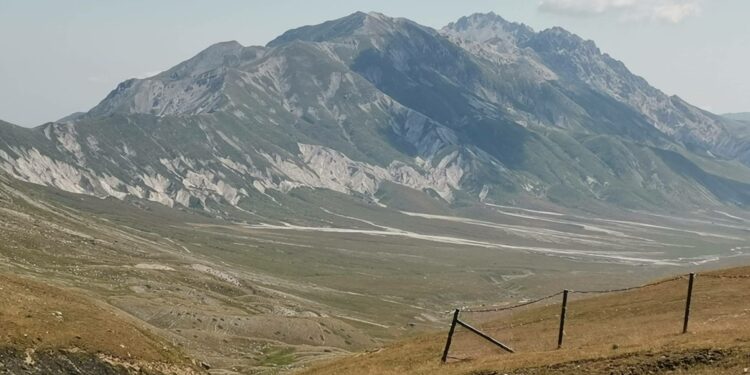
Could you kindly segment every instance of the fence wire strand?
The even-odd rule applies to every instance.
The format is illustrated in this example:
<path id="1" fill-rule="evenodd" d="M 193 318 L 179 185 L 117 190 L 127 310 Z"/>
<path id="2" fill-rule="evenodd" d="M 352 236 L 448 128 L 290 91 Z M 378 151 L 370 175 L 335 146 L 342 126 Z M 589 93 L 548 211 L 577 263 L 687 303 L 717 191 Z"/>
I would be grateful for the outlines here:
<path id="1" fill-rule="evenodd" d="M 496 330 L 510 330 L 531 325 L 548 321 L 556 322 L 559 318 L 555 315 L 538 319 L 524 322 L 516 323 L 509 323 L 501 326 L 483 325 Z"/>
<path id="2" fill-rule="evenodd" d="M 496 307 L 492 307 L 477 309 L 465 308 L 467 309 L 460 309 L 461 312 L 472 313 L 497 312 L 510 310 L 526 306 L 547 300 L 563 294 L 563 292 L 558 292 L 553 294 L 533 300 L 510 306 Z"/>
<path id="3" fill-rule="evenodd" d="M 685 278 L 685 275 L 681 275 L 675 277 L 647 284 L 632 287 L 611 289 L 601 290 L 570 290 L 569 293 L 582 294 L 600 294 L 609 293 L 624 292 L 634 290 L 641 289 L 658 285 L 678 280 Z"/>
<path id="4" fill-rule="evenodd" d="M 486 307 L 480 308 L 463 308 L 458 310 L 465 313 L 476 313 L 499 312 L 511 310 L 535 304 L 561 295 L 565 292 L 561 291 L 553 294 L 529 301 L 509 306 Z M 651 287 L 678 280 L 685 279 L 689 275 L 680 275 L 671 278 L 632 287 L 597 290 L 568 290 L 572 294 L 600 294 L 624 292 Z M 721 279 L 750 279 L 750 275 L 724 275 L 700 274 L 700 278 Z"/>
<path id="5" fill-rule="evenodd" d="M 462 312 L 467 313 L 475 313 L 498 312 L 511 310 L 523 307 L 541 302 L 561 295 L 565 292 L 562 291 L 533 300 L 509 306 L 504 306 L 480 308 L 468 308 L 458 309 Z M 622 292 L 630 291 L 654 286 L 686 278 L 686 275 L 682 275 L 662 280 L 647 284 L 632 287 L 598 290 L 569 290 L 569 293 L 574 294 L 600 294 Z M 724 276 L 724 278 L 750 278 L 750 274 L 746 276 L 742 275 L 742 277 L 738 277 Z M 709 277 L 720 278 L 717 276 L 713 276 L 705 275 L 702 277 Z"/>
<path id="6" fill-rule="evenodd" d="M 750 275 L 717 275 L 703 274 L 701 275 L 696 275 L 696 277 L 700 276 L 701 278 L 722 279 L 750 279 Z"/>

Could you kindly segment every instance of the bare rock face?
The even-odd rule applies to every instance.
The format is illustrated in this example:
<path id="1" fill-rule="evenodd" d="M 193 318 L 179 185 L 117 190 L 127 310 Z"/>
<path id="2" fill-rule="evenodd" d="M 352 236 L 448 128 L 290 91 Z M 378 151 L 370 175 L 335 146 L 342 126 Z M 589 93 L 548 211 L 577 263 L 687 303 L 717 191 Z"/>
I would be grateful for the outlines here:
<path id="1" fill-rule="evenodd" d="M 740 134 L 736 122 L 701 110 L 676 97 L 667 96 L 590 42 L 557 27 L 539 32 L 491 13 L 466 16 L 438 31 L 404 19 L 373 13 L 356 13 L 340 19 L 288 31 L 264 47 L 245 47 L 236 42 L 218 43 L 155 77 L 124 81 L 91 111 L 28 130 L 0 122 L 0 170 L 21 180 L 103 198 L 144 199 L 172 207 L 189 207 L 222 215 L 231 210 L 252 211 L 260 205 L 275 204 L 293 189 L 325 189 L 374 199 L 386 181 L 424 192 L 445 201 L 470 200 L 505 201 L 527 197 L 577 205 L 598 201 L 638 208 L 661 206 L 745 205 L 750 203 L 750 185 L 734 176 L 750 175 L 750 138 Z"/>

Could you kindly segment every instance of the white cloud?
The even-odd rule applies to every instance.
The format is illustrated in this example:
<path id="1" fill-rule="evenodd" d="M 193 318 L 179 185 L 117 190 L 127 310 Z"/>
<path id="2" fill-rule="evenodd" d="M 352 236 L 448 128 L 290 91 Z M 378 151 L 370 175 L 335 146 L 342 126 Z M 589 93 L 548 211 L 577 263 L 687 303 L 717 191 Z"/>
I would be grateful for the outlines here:
<path id="1" fill-rule="evenodd" d="M 678 23 L 687 18 L 700 13 L 700 0 L 542 0 L 539 4 L 539 10 L 543 12 L 577 16 L 591 16 L 609 14 L 618 15 L 621 19 L 642 21 L 644 20 L 659 21 L 671 23 Z"/>
<path id="2" fill-rule="evenodd" d="M 662 4 L 654 8 L 653 14 L 653 18 L 674 23 L 678 23 L 687 17 L 700 13 L 700 6 L 695 2 L 690 2 L 678 3 L 670 2 L 672 3 Z"/>

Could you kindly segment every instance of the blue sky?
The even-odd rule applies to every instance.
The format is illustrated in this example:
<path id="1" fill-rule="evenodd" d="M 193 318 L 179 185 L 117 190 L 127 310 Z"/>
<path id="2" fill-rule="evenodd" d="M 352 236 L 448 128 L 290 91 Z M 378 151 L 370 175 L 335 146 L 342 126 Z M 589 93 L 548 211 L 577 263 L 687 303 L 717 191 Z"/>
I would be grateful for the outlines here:
<path id="1" fill-rule="evenodd" d="M 190 57 L 209 45 L 219 41 L 236 40 L 245 45 L 264 44 L 287 29 L 340 17 L 358 10 L 382 12 L 390 16 L 406 17 L 436 29 L 466 14 L 493 11 L 512 21 L 523 22 L 538 30 L 553 26 L 561 26 L 597 43 L 602 50 L 625 62 L 629 68 L 669 94 L 677 94 L 694 104 L 718 113 L 750 110 L 750 0 L 397 0 L 277 0 L 273 1 L 235 0 L 138 0 L 118 1 L 96 0 L 0 0 L 0 119 L 26 126 L 33 126 L 91 108 L 123 79 L 149 75 L 168 68 Z"/>

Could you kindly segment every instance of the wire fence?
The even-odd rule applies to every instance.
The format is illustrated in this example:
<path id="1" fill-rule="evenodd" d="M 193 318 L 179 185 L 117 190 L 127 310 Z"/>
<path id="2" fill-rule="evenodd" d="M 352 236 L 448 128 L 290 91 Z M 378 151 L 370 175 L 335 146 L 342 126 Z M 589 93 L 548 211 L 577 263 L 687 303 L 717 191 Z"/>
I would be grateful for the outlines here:
<path id="1" fill-rule="evenodd" d="M 568 297 L 574 295 L 594 295 L 613 294 L 652 288 L 651 294 L 657 293 L 660 300 L 656 302 L 664 308 L 666 312 L 661 312 L 663 322 L 654 318 L 649 327 L 634 327 L 630 330 L 641 335 L 648 335 L 651 327 L 681 318 L 683 334 L 688 332 L 696 273 L 691 273 L 632 287 L 592 290 L 565 290 L 531 300 L 508 306 L 492 306 L 466 307 L 454 310 L 451 326 L 442 359 L 443 363 L 447 361 L 456 327 L 465 327 L 470 337 L 478 337 L 508 352 L 516 352 L 512 346 L 469 324 L 461 318 L 461 314 L 495 313 L 502 314 L 513 314 L 515 310 L 536 305 L 547 306 L 547 309 L 540 313 L 522 315 L 521 321 L 514 322 L 513 316 L 502 321 L 502 325 L 487 327 L 496 335 L 501 333 L 506 334 L 513 330 L 526 329 L 536 325 L 537 330 L 524 332 L 519 335 L 524 338 L 540 334 L 538 326 L 543 326 L 547 333 L 554 327 L 557 332 L 557 349 L 562 348 L 567 335 L 566 318 L 583 319 L 593 319 L 597 312 L 602 314 L 607 308 L 631 319 L 635 319 L 633 311 L 643 307 L 643 302 L 619 302 L 619 297 L 615 297 L 611 307 L 599 306 L 600 311 L 591 311 L 585 314 L 580 313 L 568 316 Z M 713 280 L 750 280 L 750 275 L 714 274 L 700 274 L 701 278 Z M 601 329 L 610 330 L 612 323 L 600 321 L 596 324 L 580 325 L 578 329 L 582 336 L 593 334 L 585 331 L 595 326 Z M 688 280 L 682 293 L 670 289 L 666 294 L 657 286 L 677 282 L 683 280 Z M 562 298 L 559 314 L 549 311 L 551 304 L 541 304 L 561 296 Z M 750 322 L 750 305 L 742 313 Z M 705 294 L 705 300 L 711 300 L 711 295 Z M 575 301 L 586 301 L 585 298 Z M 611 331 L 605 334 L 611 336 Z M 655 327 L 654 330 L 664 327 Z M 557 326 L 554 321 L 558 321 Z M 628 324 L 632 323 L 629 319 Z"/>
<path id="2" fill-rule="evenodd" d="M 561 292 L 556 293 L 543 297 L 533 300 L 510 306 L 494 307 L 471 309 L 473 308 L 468 308 L 458 309 L 462 312 L 474 313 L 497 312 L 506 311 L 511 310 L 538 303 L 547 300 L 554 298 L 563 294 L 562 290 Z"/>
<path id="3" fill-rule="evenodd" d="M 750 279 L 750 275 L 713 275 L 709 274 L 707 275 L 701 275 L 702 278 L 721 279 Z"/>
<path id="4" fill-rule="evenodd" d="M 556 293 L 539 298 L 514 305 L 508 306 L 487 307 L 475 308 L 464 308 L 458 309 L 462 312 L 471 313 L 501 312 L 507 311 L 539 303 L 564 294 L 564 290 Z M 647 284 L 632 287 L 612 289 L 594 290 L 568 290 L 568 294 L 601 294 L 623 292 L 646 288 L 678 280 L 687 278 L 689 275 L 682 275 L 671 278 L 662 280 Z"/>

